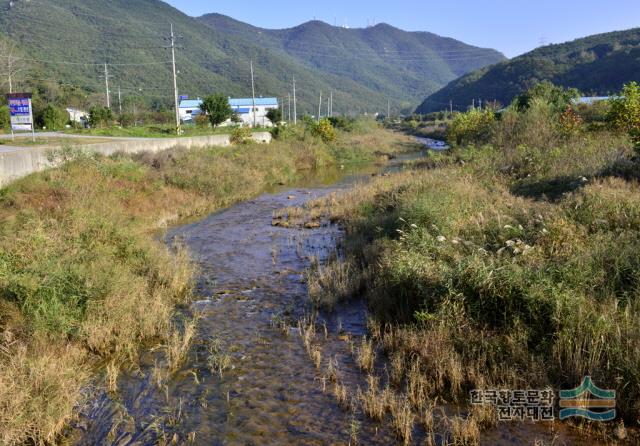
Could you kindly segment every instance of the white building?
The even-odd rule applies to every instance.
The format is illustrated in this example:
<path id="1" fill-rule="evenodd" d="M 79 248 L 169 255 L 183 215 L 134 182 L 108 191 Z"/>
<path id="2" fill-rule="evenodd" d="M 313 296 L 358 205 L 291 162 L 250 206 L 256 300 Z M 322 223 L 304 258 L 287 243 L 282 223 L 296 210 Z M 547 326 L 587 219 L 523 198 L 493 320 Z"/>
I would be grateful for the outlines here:
<path id="1" fill-rule="evenodd" d="M 232 108 L 242 121 L 242 124 L 248 126 L 253 126 L 255 121 L 255 125 L 261 127 L 271 127 L 273 124 L 266 116 L 269 110 L 279 108 L 278 99 L 276 98 L 255 98 L 255 109 L 254 106 L 254 100 L 251 98 L 243 98 L 235 99 L 229 98 L 229 102 Z"/>
<path id="2" fill-rule="evenodd" d="M 80 125 L 87 128 L 89 121 L 89 114 L 85 111 L 73 108 L 66 108 L 66 110 L 69 115 L 69 121 Z"/>
<path id="3" fill-rule="evenodd" d="M 266 117 L 269 110 L 279 108 L 278 98 L 255 98 L 255 108 L 253 98 L 229 98 L 229 103 L 232 109 L 241 120 L 241 125 L 248 126 L 253 126 L 255 121 L 256 126 L 269 127 L 274 124 Z M 180 118 L 182 122 L 187 123 L 193 122 L 196 116 L 202 113 L 200 107 L 203 101 L 200 98 L 195 100 L 182 100 L 179 106 Z M 233 122 L 229 120 L 221 125 L 229 125 Z"/>

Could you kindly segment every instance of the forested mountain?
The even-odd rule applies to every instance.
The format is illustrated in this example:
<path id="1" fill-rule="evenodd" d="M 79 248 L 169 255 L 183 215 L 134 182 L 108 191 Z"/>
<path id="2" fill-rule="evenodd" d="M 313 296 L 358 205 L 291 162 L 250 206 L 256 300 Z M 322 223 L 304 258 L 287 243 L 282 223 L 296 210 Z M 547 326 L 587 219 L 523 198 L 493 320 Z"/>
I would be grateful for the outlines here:
<path id="1" fill-rule="evenodd" d="M 421 98 L 467 71 L 503 59 L 502 55 L 492 50 L 483 50 L 427 33 L 407 33 L 386 25 L 360 30 L 346 30 L 318 22 L 311 22 L 289 30 L 277 31 L 262 30 L 219 16 L 195 19 L 158 0 L 0 0 L 0 37 L 8 38 L 18 46 L 24 68 L 13 80 L 22 89 L 46 86 L 44 93 L 54 95 L 62 88 L 76 88 L 93 93 L 93 100 L 105 94 L 105 61 L 114 103 L 119 88 L 124 98 L 136 96 L 161 105 L 171 105 L 172 89 L 170 55 L 165 48 L 171 22 L 179 36 L 177 56 L 180 93 L 198 97 L 215 91 L 237 97 L 251 94 L 249 62 L 254 61 L 257 95 L 285 97 L 291 89 L 291 80 L 295 75 L 298 85 L 299 113 L 313 113 L 317 108 L 319 93 L 333 91 L 335 112 L 384 111 L 390 97 L 393 109 L 417 104 Z"/>
<path id="2" fill-rule="evenodd" d="M 510 60 L 472 72 L 452 82 L 441 90 L 428 97 L 417 110 L 418 114 L 446 109 L 451 100 L 457 110 L 465 110 L 474 100 L 493 101 L 508 104 L 516 95 L 520 94 L 542 80 L 547 80 L 566 87 L 574 87 L 588 95 L 607 95 L 619 91 L 624 83 L 634 80 L 640 81 L 640 27 L 631 30 L 614 32 L 596 35 L 561 44 L 545 46 Z"/>
<path id="3" fill-rule="evenodd" d="M 312 21 L 290 29 L 272 30 L 255 27 L 219 14 L 209 14 L 199 18 L 204 23 L 228 36 L 235 36 L 288 56 L 322 76 L 331 75 L 354 81 L 377 93 L 381 93 L 392 100 L 396 106 L 400 103 L 412 104 L 426 91 L 435 91 L 451 80 L 477 68 L 506 59 L 498 51 L 474 47 L 450 38 L 446 38 L 427 32 L 407 32 L 385 24 L 362 29 L 350 29 L 334 26 L 318 21 Z"/>

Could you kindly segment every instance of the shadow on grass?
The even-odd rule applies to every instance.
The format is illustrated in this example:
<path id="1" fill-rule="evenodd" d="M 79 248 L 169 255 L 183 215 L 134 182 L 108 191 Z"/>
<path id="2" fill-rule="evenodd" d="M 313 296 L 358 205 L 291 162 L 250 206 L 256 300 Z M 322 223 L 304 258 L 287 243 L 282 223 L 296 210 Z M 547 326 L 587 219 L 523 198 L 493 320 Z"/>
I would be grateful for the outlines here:
<path id="1" fill-rule="evenodd" d="M 640 180 L 640 156 L 635 156 L 631 157 L 625 156 L 618 156 L 613 162 L 606 166 L 599 172 L 598 176 L 603 177 L 617 177 L 629 181 L 636 180 L 636 181 Z"/>
<path id="2" fill-rule="evenodd" d="M 538 200 L 547 200 L 553 202 L 560 200 L 565 194 L 573 192 L 582 188 L 589 182 L 586 177 L 560 176 L 552 178 L 538 180 L 524 179 L 517 182 L 510 189 L 512 194 L 528 198 L 532 198 Z M 640 181 L 640 156 L 632 156 L 620 155 L 593 175 L 596 178 L 616 177 L 628 181 Z"/>
<path id="3" fill-rule="evenodd" d="M 515 183 L 510 190 L 512 194 L 523 197 L 554 202 L 562 199 L 565 194 L 573 192 L 580 189 L 589 183 L 585 177 L 580 178 L 565 176 L 558 177 L 533 181 L 528 179 L 521 180 Z"/>

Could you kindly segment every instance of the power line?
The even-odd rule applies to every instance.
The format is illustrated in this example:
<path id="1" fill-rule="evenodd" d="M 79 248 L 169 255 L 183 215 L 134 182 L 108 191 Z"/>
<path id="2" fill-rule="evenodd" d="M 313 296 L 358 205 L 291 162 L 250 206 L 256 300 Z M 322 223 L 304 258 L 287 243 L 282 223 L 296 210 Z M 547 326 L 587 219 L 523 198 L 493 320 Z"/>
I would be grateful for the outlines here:
<path id="1" fill-rule="evenodd" d="M 99 63 L 89 62 L 78 62 L 60 61 L 40 59 L 30 58 L 15 58 L 14 56 L 13 60 L 18 60 L 22 61 L 35 62 L 64 65 L 89 66 L 102 66 L 104 62 Z M 167 65 L 172 63 L 172 61 L 158 61 L 156 62 L 130 63 L 115 63 L 109 62 L 109 65 L 114 66 L 139 66 L 162 65 Z M 6 56 L 0 55 L 0 59 L 9 57 L 11 56 Z"/>

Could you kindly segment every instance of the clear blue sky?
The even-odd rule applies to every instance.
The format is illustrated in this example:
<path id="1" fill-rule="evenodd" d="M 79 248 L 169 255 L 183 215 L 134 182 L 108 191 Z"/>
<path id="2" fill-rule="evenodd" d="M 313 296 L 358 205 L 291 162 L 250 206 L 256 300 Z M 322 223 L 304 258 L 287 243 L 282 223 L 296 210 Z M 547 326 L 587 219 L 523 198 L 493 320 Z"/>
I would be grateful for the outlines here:
<path id="1" fill-rule="evenodd" d="M 282 28 L 291 27 L 315 18 L 333 24 L 335 20 L 340 26 L 346 22 L 350 27 L 365 27 L 369 21 L 384 22 L 406 30 L 415 31 L 427 31 L 461 40 L 471 44 L 498 49 L 510 57 L 526 52 L 540 45 L 541 39 L 549 43 L 559 43 L 592 34 L 640 26 L 640 0 L 490 0 L 486 1 L 470 0 L 397 0 L 377 1 L 355 0 L 323 0 L 319 2 L 306 2 L 290 0 L 238 0 L 234 1 L 186 0 L 164 0 L 192 16 L 215 12 L 224 14 L 254 25 L 267 28 Z"/>

